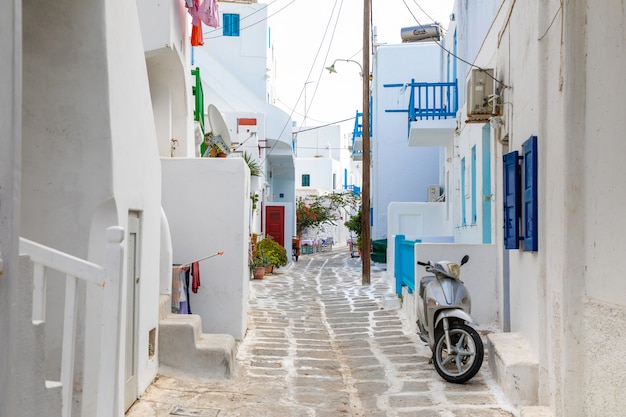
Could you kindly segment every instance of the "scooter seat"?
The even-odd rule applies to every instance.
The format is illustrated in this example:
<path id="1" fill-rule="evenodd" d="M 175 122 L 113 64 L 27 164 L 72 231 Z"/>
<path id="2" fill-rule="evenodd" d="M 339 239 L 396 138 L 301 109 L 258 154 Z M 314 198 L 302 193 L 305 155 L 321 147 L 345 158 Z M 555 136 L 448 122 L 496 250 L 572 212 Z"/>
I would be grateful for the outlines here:
<path id="1" fill-rule="evenodd" d="M 424 294 L 426 286 L 431 282 L 435 280 L 437 278 L 434 276 L 423 276 L 420 281 L 419 294 L 420 298 L 424 299 Z"/>

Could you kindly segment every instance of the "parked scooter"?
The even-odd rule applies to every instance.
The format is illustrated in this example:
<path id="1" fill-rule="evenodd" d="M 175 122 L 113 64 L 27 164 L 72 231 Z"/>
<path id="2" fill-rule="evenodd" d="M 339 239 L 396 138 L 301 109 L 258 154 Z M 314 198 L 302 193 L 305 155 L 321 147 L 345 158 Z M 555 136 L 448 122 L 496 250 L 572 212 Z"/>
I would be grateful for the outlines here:
<path id="1" fill-rule="evenodd" d="M 470 295 L 460 278 L 460 267 L 469 261 L 469 256 L 465 255 L 460 264 L 444 261 L 435 263 L 417 261 L 418 265 L 425 266 L 425 271 L 435 274 L 421 278 L 419 288 L 419 298 L 417 302 L 418 318 L 417 323 L 421 340 L 427 343 L 433 353 L 433 363 L 440 376 L 447 381 L 454 383 L 463 383 L 469 381 L 479 370 L 482 364 L 484 353 L 483 343 L 477 331 L 467 323 L 475 323 L 470 315 L 471 305 Z"/>

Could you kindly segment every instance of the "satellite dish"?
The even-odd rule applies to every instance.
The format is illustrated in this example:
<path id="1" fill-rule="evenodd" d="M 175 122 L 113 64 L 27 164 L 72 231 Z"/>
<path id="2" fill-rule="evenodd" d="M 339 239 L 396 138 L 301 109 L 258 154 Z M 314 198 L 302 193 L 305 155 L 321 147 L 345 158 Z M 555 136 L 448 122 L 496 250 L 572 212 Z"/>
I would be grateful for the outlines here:
<path id="1" fill-rule="evenodd" d="M 209 140 L 206 144 L 207 146 L 204 152 L 203 156 L 208 156 L 208 154 L 214 146 L 219 147 L 224 153 L 229 154 L 231 151 L 231 141 L 229 132 L 226 124 L 222 116 L 217 107 L 211 104 L 208 108 L 208 119 L 212 129 L 212 134 L 207 135 Z"/>

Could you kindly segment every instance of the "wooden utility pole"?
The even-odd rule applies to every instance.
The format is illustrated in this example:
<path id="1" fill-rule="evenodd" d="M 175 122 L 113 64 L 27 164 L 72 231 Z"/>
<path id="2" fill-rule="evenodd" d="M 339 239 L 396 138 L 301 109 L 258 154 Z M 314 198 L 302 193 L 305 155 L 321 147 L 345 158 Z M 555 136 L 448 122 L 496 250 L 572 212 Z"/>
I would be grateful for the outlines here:
<path id="1" fill-rule="evenodd" d="M 363 152 L 362 165 L 362 232 L 361 236 L 362 240 L 362 285 L 370 285 L 371 260 L 370 205 L 370 101 L 370 32 L 371 0 L 364 0 L 363 31 L 363 74 L 362 78 L 363 82 L 363 97 L 362 106 L 363 110 L 362 127 Z"/>

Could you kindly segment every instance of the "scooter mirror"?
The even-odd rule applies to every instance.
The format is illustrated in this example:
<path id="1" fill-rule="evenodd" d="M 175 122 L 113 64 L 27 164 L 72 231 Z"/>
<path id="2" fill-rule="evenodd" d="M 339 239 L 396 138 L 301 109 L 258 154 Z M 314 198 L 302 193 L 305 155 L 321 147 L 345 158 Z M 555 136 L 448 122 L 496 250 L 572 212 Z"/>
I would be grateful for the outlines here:
<path id="1" fill-rule="evenodd" d="M 469 261 L 469 255 L 466 254 L 463 258 L 462 257 L 461 264 L 460 263 L 461 267 L 463 265 Z"/>

